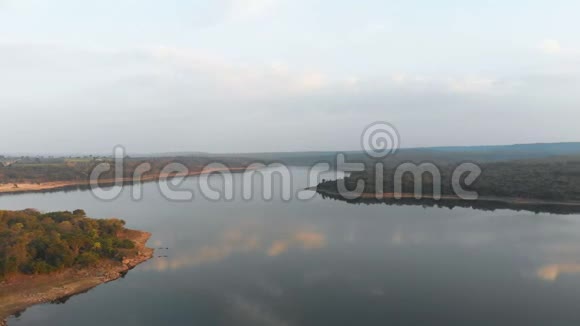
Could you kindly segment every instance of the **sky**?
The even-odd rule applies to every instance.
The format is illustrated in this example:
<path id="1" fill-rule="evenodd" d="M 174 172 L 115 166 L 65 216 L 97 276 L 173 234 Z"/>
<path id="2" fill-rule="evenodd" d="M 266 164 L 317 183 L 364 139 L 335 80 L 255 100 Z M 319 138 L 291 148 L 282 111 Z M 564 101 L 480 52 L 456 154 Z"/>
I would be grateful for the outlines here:
<path id="1" fill-rule="evenodd" d="M 200 151 L 219 153 L 338 150 L 358 150 L 364 127 L 376 121 L 387 121 L 398 129 L 401 147 L 472 145 L 580 141 L 580 21 L 580 1 L 494 1 L 280 0 L 110 0 L 90 1 L 68 0 L 0 0 L 0 128 L 3 137 L 0 153 L 111 153 L 115 145 L 123 145 L 129 153 Z"/>

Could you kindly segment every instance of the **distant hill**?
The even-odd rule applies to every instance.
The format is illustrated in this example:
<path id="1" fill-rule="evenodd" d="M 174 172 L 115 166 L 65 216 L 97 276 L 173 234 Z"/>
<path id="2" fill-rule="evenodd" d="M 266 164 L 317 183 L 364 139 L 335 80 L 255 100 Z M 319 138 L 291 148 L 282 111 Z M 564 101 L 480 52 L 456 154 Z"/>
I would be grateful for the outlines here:
<path id="1" fill-rule="evenodd" d="M 392 162 L 409 161 L 423 161 L 446 162 L 471 161 L 484 162 L 536 159 L 564 156 L 580 156 L 580 142 L 569 142 L 565 143 L 546 143 L 478 146 L 449 146 L 414 148 L 405 148 L 398 150 L 395 155 L 390 155 L 387 159 Z M 364 151 L 315 151 L 293 152 L 267 152 L 245 153 L 212 153 L 191 151 L 187 152 L 144 153 L 128 153 L 133 159 L 170 159 L 183 158 L 196 159 L 207 162 L 213 161 L 230 162 L 228 161 L 259 162 L 269 163 L 278 162 L 293 165 L 302 165 L 309 166 L 319 162 L 335 162 L 337 154 L 342 153 L 346 155 L 347 161 L 364 161 L 370 159 Z M 8 165 L 15 160 L 15 156 L 8 156 L 0 160 L 3 165 Z"/>
<path id="2" fill-rule="evenodd" d="M 507 145 L 477 146 L 440 147 L 410 149 L 408 150 L 415 150 L 429 152 L 475 154 L 479 156 L 484 156 L 491 160 L 508 160 L 515 159 L 540 158 L 554 156 L 567 156 L 580 154 L 580 142 L 570 142 L 566 143 L 546 143 L 524 144 Z"/>

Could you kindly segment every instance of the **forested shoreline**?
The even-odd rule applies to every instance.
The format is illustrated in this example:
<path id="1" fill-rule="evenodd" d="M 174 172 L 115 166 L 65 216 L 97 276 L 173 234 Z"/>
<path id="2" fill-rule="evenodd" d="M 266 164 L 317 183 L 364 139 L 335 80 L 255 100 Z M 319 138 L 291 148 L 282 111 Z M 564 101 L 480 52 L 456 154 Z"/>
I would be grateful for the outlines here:
<path id="1" fill-rule="evenodd" d="M 124 230 L 125 222 L 119 219 L 94 219 L 88 218 L 83 210 L 46 213 L 41 213 L 32 209 L 20 211 L 0 211 L 0 280 L 19 274 L 32 275 L 45 274 L 56 272 L 75 267 L 81 268 L 93 266 L 103 259 L 121 261 L 123 257 L 135 254 L 135 242 L 121 236 Z"/>
<path id="2" fill-rule="evenodd" d="M 509 198 L 516 199 L 569 202 L 580 202 L 580 156 L 567 156 L 542 159 L 489 162 L 477 164 L 481 170 L 479 177 L 471 184 L 466 184 L 464 180 L 466 175 L 462 175 L 461 182 L 463 189 L 476 192 L 481 197 Z M 410 172 L 403 174 L 401 178 L 396 177 L 396 171 L 401 162 L 395 161 L 386 163 L 383 172 L 383 183 L 382 188 L 377 190 L 375 174 L 375 165 L 369 164 L 364 172 L 355 172 L 344 178 L 344 183 L 347 189 L 355 189 L 358 182 L 362 180 L 364 185 L 363 193 L 375 193 L 380 190 L 384 193 L 396 193 L 395 183 L 400 181 L 402 194 L 414 194 L 416 180 L 420 180 L 423 197 L 429 197 L 433 195 L 434 181 L 437 177 L 428 172 L 416 177 Z M 464 162 L 446 162 L 435 164 L 440 172 L 441 196 L 457 196 L 452 185 L 452 176 L 457 166 Z M 338 185 L 337 180 L 325 180 L 317 186 L 318 191 L 338 194 Z M 430 161 L 421 161 L 411 162 L 417 166 Z"/>
<path id="3" fill-rule="evenodd" d="M 21 211 L 0 211 L 0 326 L 5 323 L 4 319 L 35 304 L 52 302 L 84 292 L 103 283 L 115 280 L 126 274 L 129 270 L 153 257 L 153 249 L 145 246 L 151 234 L 147 232 L 126 229 L 124 220 L 117 219 L 94 219 L 87 217 L 83 210 L 42 213 L 32 208 Z"/>
<path id="4" fill-rule="evenodd" d="M 136 172 L 146 178 L 161 175 L 163 168 L 174 162 L 186 168 L 191 172 L 200 171 L 209 163 L 220 162 L 232 168 L 247 166 L 249 161 L 245 158 L 213 157 L 166 157 L 138 158 L 124 157 L 122 163 L 122 171 L 117 171 L 115 161 L 110 157 L 98 157 L 92 156 L 68 158 L 64 157 L 57 158 L 35 157 L 28 157 L 24 156 L 13 160 L 0 159 L 0 185 L 9 185 L 17 189 L 20 184 L 39 184 L 54 182 L 73 182 L 82 183 L 88 181 L 92 171 L 98 166 L 104 163 L 111 168 L 99 174 L 99 180 L 109 180 L 123 178 L 132 178 Z"/>

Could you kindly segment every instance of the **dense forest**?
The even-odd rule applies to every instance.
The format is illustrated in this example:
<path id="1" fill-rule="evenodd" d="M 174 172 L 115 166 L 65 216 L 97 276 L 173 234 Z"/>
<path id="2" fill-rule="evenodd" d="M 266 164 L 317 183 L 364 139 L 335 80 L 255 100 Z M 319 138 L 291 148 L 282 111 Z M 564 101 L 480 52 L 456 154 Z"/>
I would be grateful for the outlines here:
<path id="1" fill-rule="evenodd" d="M 135 245 L 132 241 L 119 236 L 124 230 L 125 221 L 117 219 L 92 219 L 85 216 L 85 212 L 81 210 L 47 213 L 41 213 L 32 209 L 21 211 L 0 211 L 0 280 L 14 274 L 45 274 L 73 267 L 88 267 L 97 263 L 102 259 L 121 260 L 125 255 L 133 253 Z"/>
<path id="2" fill-rule="evenodd" d="M 158 175 L 164 167 L 171 163 L 179 163 L 191 171 L 200 171 L 205 165 L 215 162 L 220 162 L 232 167 L 242 167 L 247 165 L 249 160 L 244 158 L 212 157 L 170 157 L 136 158 L 126 157 L 123 161 L 123 173 L 116 173 L 114 161 L 109 157 L 94 157 L 96 156 L 51 158 L 45 157 L 31 157 L 5 158 L 0 157 L 0 184 L 11 184 L 18 188 L 18 183 L 28 183 L 41 184 L 47 182 L 63 181 L 84 182 L 88 181 L 91 172 L 97 165 L 109 162 L 111 169 L 101 175 L 99 180 L 112 179 L 120 177 L 129 178 L 133 176 L 136 169 L 142 169 L 142 164 L 149 164 L 151 168 L 143 173 L 144 177 Z"/>
<path id="3" fill-rule="evenodd" d="M 494 197 L 532 199 L 556 201 L 580 201 L 580 156 L 559 156 L 550 158 L 488 162 L 477 164 L 481 169 L 481 174 L 474 183 L 468 186 L 463 185 L 464 189 L 477 192 L 479 196 Z M 345 178 L 345 183 L 348 189 L 355 189 L 358 180 L 365 180 L 365 192 L 374 193 L 376 189 L 373 164 L 368 164 L 365 172 L 356 172 Z M 441 195 L 455 195 L 451 182 L 451 175 L 459 163 L 451 162 L 435 162 L 441 174 Z M 395 172 L 400 161 L 385 162 L 383 192 L 387 193 L 394 192 Z M 415 188 L 415 177 L 410 173 L 405 173 L 402 178 L 402 193 L 413 193 Z M 433 193 L 433 178 L 431 174 L 425 173 L 422 179 L 423 194 L 427 196 Z M 337 185 L 336 181 L 325 181 L 318 185 L 319 190 L 336 193 Z M 422 161 L 415 161 L 416 165 Z"/>

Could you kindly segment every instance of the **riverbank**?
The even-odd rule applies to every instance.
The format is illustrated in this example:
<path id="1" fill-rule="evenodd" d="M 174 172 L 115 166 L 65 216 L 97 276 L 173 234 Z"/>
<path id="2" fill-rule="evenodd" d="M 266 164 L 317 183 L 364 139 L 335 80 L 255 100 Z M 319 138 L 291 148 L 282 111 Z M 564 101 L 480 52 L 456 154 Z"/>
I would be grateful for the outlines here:
<path id="1" fill-rule="evenodd" d="M 20 183 L 0 184 L 0 195 L 5 194 L 32 193 L 35 192 L 44 192 L 91 187 L 90 180 L 75 180 L 73 181 L 58 181 L 39 183 Z M 222 169 L 207 169 L 185 173 L 146 175 L 139 178 L 141 179 L 135 180 L 132 178 L 123 178 L 98 180 L 99 186 L 104 187 L 119 185 L 127 185 L 134 184 L 136 181 L 141 183 L 162 180 L 174 177 L 185 177 L 218 172 L 228 172 L 237 173 L 246 171 L 247 167 L 232 167 L 234 168 Z"/>
<path id="2" fill-rule="evenodd" d="M 20 275 L 0 284 L 0 326 L 6 326 L 5 319 L 34 305 L 56 301 L 85 292 L 101 284 L 116 280 L 138 265 L 152 258 L 154 250 L 145 246 L 151 235 L 147 232 L 126 229 L 120 237 L 134 241 L 138 253 L 131 257 L 127 257 L 121 262 L 109 260 L 102 260 L 97 266 L 83 269 L 70 269 L 57 273 L 46 275 Z"/>
<path id="3" fill-rule="evenodd" d="M 378 195 L 374 193 L 363 193 L 356 198 L 346 198 L 335 190 L 319 186 L 308 189 L 315 191 L 324 197 L 330 198 L 351 203 L 365 203 L 374 204 L 383 203 L 389 205 L 412 205 L 433 206 L 453 208 L 454 207 L 467 207 L 484 210 L 508 209 L 515 210 L 526 210 L 524 211 L 564 214 L 576 214 L 580 213 L 580 202 L 576 201 L 563 201 L 539 199 L 520 197 L 517 198 L 509 197 L 480 196 L 476 199 L 472 200 L 463 199 L 457 196 L 451 195 L 441 195 L 439 199 L 435 199 L 431 194 L 424 194 L 421 199 L 416 199 L 414 194 L 410 193 L 405 193 L 395 196 L 395 193 L 389 192 Z"/>
<path id="4" fill-rule="evenodd" d="M 560 201 L 536 199 L 503 197 L 481 196 L 474 200 L 463 199 L 457 196 L 447 195 L 441 195 L 439 200 L 452 200 L 475 201 L 501 202 L 511 204 L 549 205 L 580 206 L 580 202 L 574 201 Z M 415 199 L 415 194 L 409 193 L 403 193 L 396 197 L 394 193 L 391 192 L 378 195 L 374 193 L 361 193 L 358 198 L 365 199 L 399 199 L 397 198 L 406 199 Z M 314 190 L 321 194 L 324 194 L 329 196 L 342 197 L 342 195 L 335 191 L 330 191 L 326 189 L 314 188 Z M 433 196 L 425 193 L 421 198 L 436 200 Z"/>

